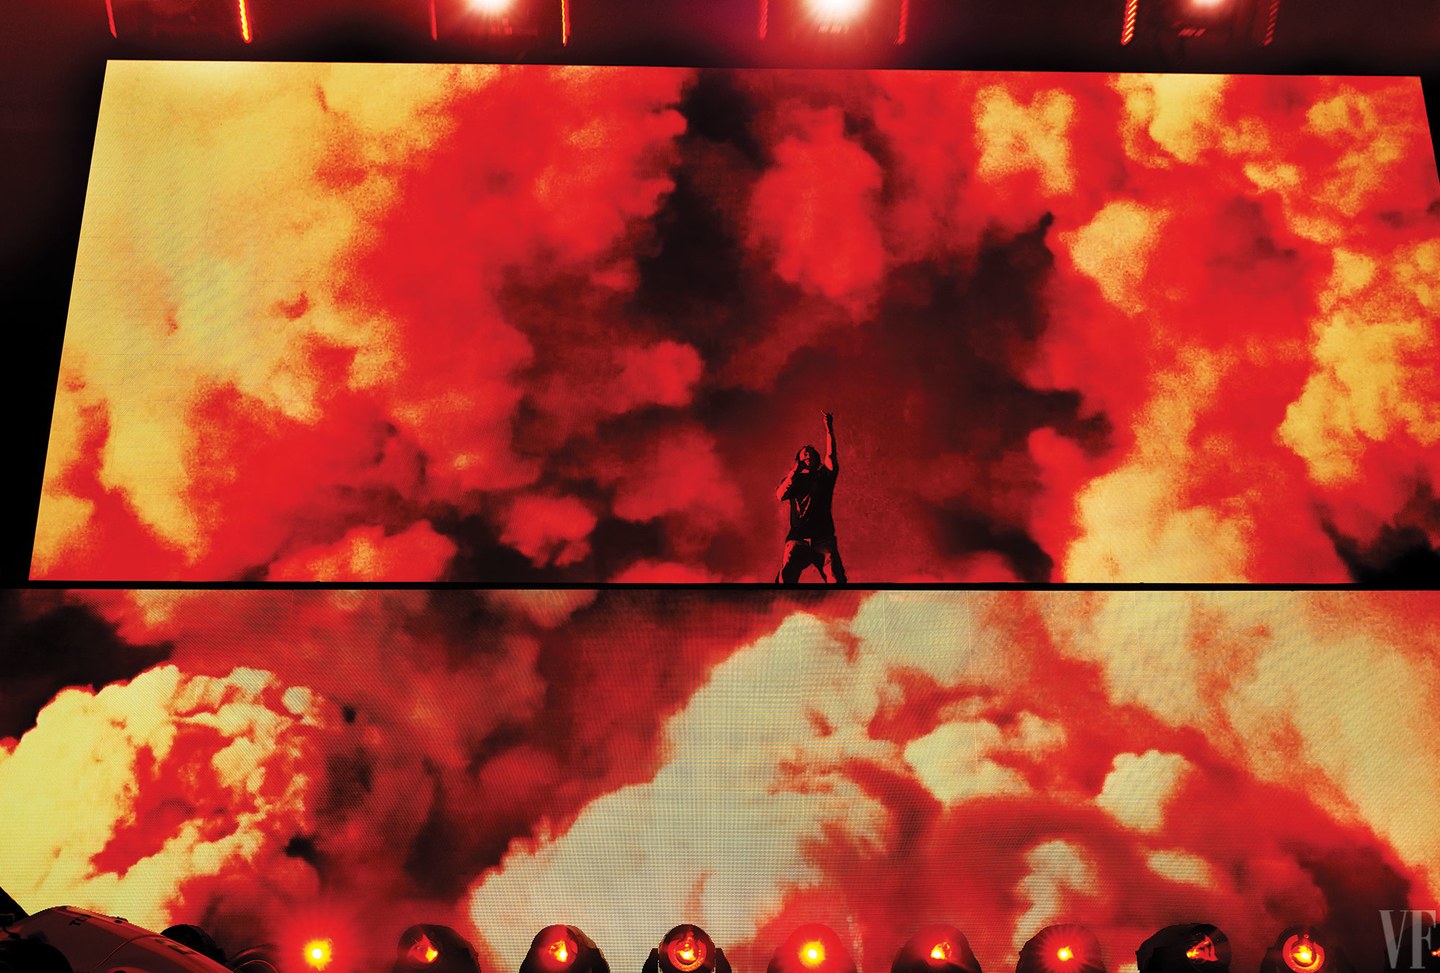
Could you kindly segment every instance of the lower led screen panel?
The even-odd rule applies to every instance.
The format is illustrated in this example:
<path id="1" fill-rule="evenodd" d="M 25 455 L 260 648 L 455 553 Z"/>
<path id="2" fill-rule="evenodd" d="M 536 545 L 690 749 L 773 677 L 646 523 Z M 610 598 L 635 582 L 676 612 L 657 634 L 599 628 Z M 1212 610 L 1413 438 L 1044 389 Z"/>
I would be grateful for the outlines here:
<path id="1" fill-rule="evenodd" d="M 119 61 L 109 64 L 98 125 L 32 564 L 33 577 L 67 579 L 770 581 L 780 570 L 788 533 L 805 539 L 797 570 L 835 546 L 852 581 L 1307 582 L 1389 579 L 1434 562 L 1440 391 L 1435 327 L 1439 188 L 1419 79 L 896 72 Z M 777 501 L 777 487 L 806 443 L 827 454 L 822 412 L 834 413 L 837 478 Z"/>
<path id="2" fill-rule="evenodd" d="M 1210 923 L 1222 930 L 1178 942 L 1197 962 L 1231 953 L 1234 970 L 1258 973 L 1269 948 L 1289 941 L 1294 973 L 1311 973 L 1322 949 L 1332 970 L 1410 969 L 1402 937 L 1437 900 L 1440 785 L 1434 770 L 1440 732 L 1440 600 L 1426 596 L 1338 592 L 1078 593 L 353 591 L 32 591 L 3 597 L 8 673 L 0 692 L 0 882 L 21 911 L 67 906 L 123 916 L 144 929 L 200 923 L 228 953 L 270 942 L 293 962 L 308 943 L 333 955 L 332 971 L 385 971 L 397 952 L 456 948 L 426 924 L 451 927 L 490 973 L 518 970 L 537 932 L 556 923 L 584 932 L 616 970 L 637 973 L 666 931 L 687 923 L 703 928 L 738 973 L 758 973 L 802 925 L 822 922 L 831 932 L 792 942 L 882 972 L 917 931 L 942 923 L 962 932 L 982 969 L 1007 973 L 1042 927 L 1070 923 L 1090 930 L 1038 936 L 1037 953 L 1132 973 L 1141 941 L 1175 924 Z M 570 956 L 588 947 L 563 927 L 553 945 Z"/>

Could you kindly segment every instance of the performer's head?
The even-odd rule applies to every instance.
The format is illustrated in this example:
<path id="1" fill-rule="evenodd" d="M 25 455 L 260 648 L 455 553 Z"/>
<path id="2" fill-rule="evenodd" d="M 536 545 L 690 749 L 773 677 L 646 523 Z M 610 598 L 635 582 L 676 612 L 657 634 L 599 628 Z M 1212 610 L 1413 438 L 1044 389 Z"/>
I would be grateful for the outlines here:
<path id="1" fill-rule="evenodd" d="M 815 446 L 807 444 L 798 450 L 795 457 L 797 466 L 806 471 L 812 471 L 818 468 L 820 464 L 820 453 Z"/>

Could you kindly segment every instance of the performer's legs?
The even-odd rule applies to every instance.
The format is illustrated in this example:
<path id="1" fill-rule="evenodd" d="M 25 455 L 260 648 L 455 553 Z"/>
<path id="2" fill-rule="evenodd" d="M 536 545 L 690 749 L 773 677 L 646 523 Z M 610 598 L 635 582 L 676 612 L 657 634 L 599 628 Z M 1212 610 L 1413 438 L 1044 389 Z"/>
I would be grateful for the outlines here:
<path id="1" fill-rule="evenodd" d="M 779 583 L 790 585 L 797 584 L 805 568 L 815 563 L 815 553 L 812 547 L 806 542 L 794 540 L 789 540 L 786 544 L 783 564 L 777 577 Z"/>
<path id="2" fill-rule="evenodd" d="M 818 566 L 825 581 L 839 585 L 845 585 L 847 581 L 845 570 L 838 549 L 838 542 L 836 538 L 832 537 L 827 540 L 815 544 L 816 551 L 822 556 Z"/>

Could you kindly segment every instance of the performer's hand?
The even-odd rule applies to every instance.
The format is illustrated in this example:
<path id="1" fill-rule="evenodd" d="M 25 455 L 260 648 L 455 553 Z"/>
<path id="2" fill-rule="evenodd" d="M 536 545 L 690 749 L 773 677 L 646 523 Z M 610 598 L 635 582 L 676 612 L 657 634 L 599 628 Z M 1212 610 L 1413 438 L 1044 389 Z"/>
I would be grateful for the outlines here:
<path id="1" fill-rule="evenodd" d="M 826 427 L 829 428 L 833 426 L 833 413 L 826 411 L 822 413 Z"/>

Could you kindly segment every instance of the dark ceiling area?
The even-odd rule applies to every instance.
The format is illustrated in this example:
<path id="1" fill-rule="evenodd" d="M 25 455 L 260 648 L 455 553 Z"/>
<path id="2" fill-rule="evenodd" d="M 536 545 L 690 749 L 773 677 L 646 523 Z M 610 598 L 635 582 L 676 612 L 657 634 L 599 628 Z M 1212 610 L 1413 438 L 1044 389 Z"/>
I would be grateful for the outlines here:
<path id="1" fill-rule="evenodd" d="M 1143 71 L 1422 76 L 1431 120 L 1436 112 L 1435 76 L 1440 73 L 1440 5 L 1431 0 L 1281 0 L 1271 41 L 1177 42 L 1173 30 L 1142 28 L 1167 20 L 1161 6 L 1207 0 L 1139 0 L 1142 29 L 1129 45 L 1120 44 L 1127 0 L 904 0 L 904 43 L 896 45 L 892 23 L 859 43 L 805 29 L 803 9 L 788 10 L 781 0 L 566 0 L 567 43 L 559 43 L 560 0 L 536 12 L 539 34 L 523 38 L 431 33 L 431 0 L 247 0 L 252 42 L 243 44 L 237 31 L 143 32 L 127 27 L 123 5 L 137 0 L 102 0 L 4 0 L 0 9 L 0 264 L 12 349 L 4 358 L 12 443 L 12 508 L 3 537 L 3 581 L 23 584 L 28 568 L 58 362 L 106 60 L 114 58 L 567 63 L 700 66 L 873 67 L 956 70 Z M 782 26 L 788 11 L 795 19 L 759 39 L 761 17 Z M 109 19 L 117 13 L 120 27 L 112 37 Z M 1270 0 L 1218 0 L 1262 5 Z"/>

